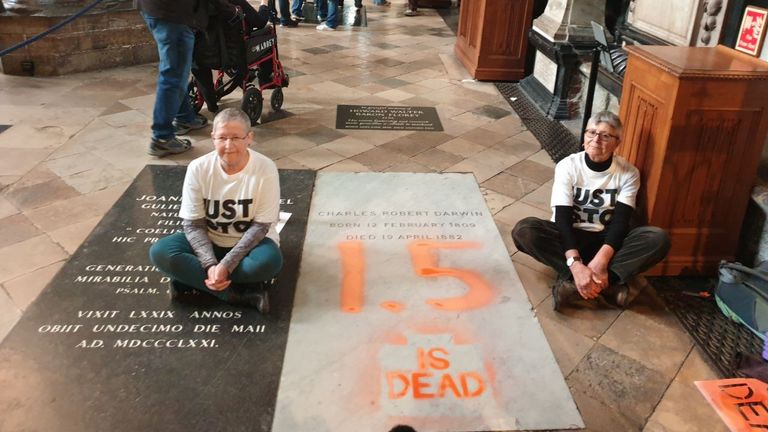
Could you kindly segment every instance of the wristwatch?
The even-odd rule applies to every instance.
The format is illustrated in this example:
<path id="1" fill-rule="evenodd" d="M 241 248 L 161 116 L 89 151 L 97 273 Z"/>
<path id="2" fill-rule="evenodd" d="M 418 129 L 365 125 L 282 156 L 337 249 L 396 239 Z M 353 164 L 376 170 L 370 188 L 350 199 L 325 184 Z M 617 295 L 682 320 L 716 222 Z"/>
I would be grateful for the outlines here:
<path id="1" fill-rule="evenodd" d="M 572 256 L 567 258 L 566 263 L 567 267 L 569 267 L 570 268 L 576 261 L 580 262 L 582 261 L 580 256 Z"/>

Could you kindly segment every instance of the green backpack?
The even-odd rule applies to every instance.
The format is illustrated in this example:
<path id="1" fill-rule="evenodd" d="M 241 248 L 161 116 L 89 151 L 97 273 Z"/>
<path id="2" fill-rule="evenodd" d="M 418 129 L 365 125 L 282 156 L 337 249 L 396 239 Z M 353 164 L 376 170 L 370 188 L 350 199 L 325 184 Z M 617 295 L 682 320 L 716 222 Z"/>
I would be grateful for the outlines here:
<path id="1" fill-rule="evenodd" d="M 751 331 L 765 341 L 768 330 L 768 261 L 763 262 L 754 269 L 742 265 L 738 263 L 730 263 L 722 261 L 719 267 L 719 279 L 715 294 L 717 304 L 723 313 L 731 319 L 748 327 Z"/>

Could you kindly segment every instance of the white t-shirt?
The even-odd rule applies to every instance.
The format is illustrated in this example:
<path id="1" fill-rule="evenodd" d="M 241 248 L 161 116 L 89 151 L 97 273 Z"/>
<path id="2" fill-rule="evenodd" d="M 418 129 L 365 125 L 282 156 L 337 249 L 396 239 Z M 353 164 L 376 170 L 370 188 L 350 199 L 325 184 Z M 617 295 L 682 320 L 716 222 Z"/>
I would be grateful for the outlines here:
<path id="1" fill-rule="evenodd" d="M 244 169 L 233 175 L 227 174 L 221 167 L 217 153 L 213 151 L 192 161 L 188 167 L 184 181 L 181 208 L 178 217 L 191 220 L 206 218 L 210 237 L 213 243 L 221 247 L 234 247 L 253 221 L 271 224 L 267 236 L 279 244 L 279 236 L 275 228 L 279 217 L 280 196 L 279 175 L 274 162 L 265 156 L 248 148 L 249 160 Z"/>
<path id="2" fill-rule="evenodd" d="M 597 232 L 602 231 L 610 220 L 617 202 L 621 202 L 634 208 L 640 181 L 639 171 L 622 157 L 614 154 L 611 167 L 602 172 L 597 172 L 588 168 L 585 161 L 585 153 L 583 151 L 568 156 L 556 165 L 551 200 L 551 206 L 553 210 L 552 222 L 554 220 L 555 206 L 574 206 L 574 228 Z"/>

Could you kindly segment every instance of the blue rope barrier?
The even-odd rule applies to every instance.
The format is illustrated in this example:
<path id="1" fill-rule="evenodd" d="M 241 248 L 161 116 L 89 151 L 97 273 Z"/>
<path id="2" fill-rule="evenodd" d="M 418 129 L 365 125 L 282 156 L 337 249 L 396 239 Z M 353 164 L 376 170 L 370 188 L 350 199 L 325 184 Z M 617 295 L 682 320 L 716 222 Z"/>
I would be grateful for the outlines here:
<path id="1" fill-rule="evenodd" d="M 95 1 L 70 17 L 48 29 L 20 43 L 0 51 L 0 57 L 10 53 L 28 45 L 58 30 L 88 12 L 104 0 L 95 0 Z"/>

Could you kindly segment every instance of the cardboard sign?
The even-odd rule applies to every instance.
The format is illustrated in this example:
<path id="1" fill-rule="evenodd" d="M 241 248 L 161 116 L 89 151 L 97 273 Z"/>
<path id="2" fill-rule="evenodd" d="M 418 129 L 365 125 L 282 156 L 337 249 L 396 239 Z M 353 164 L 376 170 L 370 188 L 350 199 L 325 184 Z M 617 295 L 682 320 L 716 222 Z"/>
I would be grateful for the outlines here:
<path id="1" fill-rule="evenodd" d="M 764 38 L 765 19 L 768 14 L 768 10 L 752 6 L 748 6 L 745 11 L 739 32 L 739 36 L 734 49 L 756 56 L 760 54 Z"/>
<path id="2" fill-rule="evenodd" d="M 757 379 L 739 378 L 707 381 L 696 381 L 695 384 L 732 432 L 744 432 L 764 430 L 768 430 L 768 385 Z"/>

